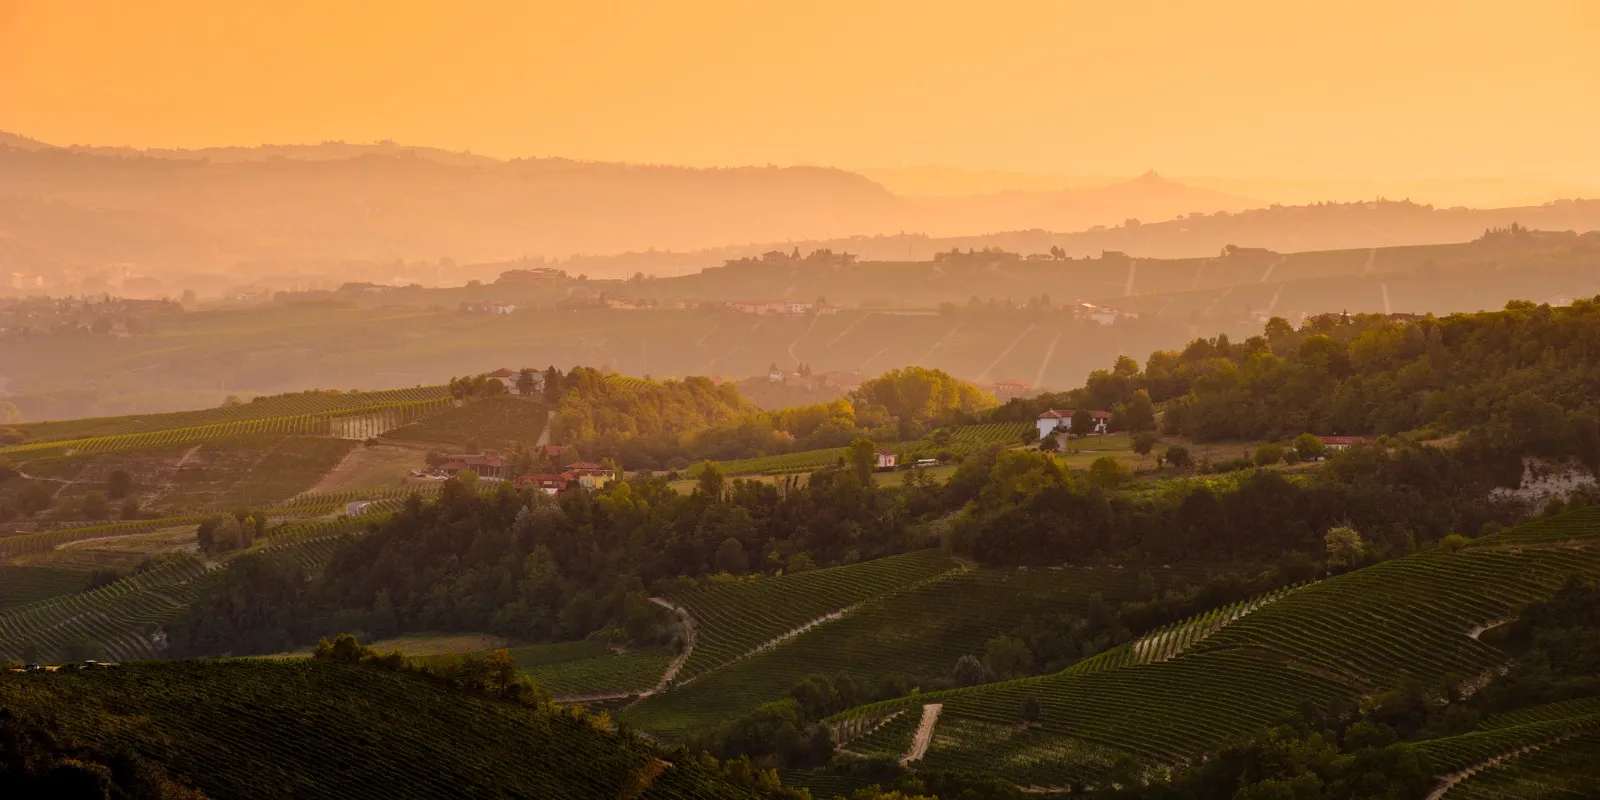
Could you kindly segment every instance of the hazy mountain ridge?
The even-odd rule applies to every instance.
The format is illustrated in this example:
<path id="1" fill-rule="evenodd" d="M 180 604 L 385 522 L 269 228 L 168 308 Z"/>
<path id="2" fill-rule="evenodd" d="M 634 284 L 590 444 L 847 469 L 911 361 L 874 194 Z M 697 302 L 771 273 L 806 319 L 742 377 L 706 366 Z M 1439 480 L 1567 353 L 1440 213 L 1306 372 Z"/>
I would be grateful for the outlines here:
<path id="1" fill-rule="evenodd" d="M 11 206 L 0 213 L 0 236 L 12 242 L 0 267 L 25 270 L 130 263 L 144 271 L 178 268 L 229 269 L 241 261 L 450 258 L 457 261 L 638 251 L 692 251 L 734 243 L 816 239 L 904 230 L 977 233 L 1031 226 L 1070 229 L 1188 212 L 1249 207 L 1253 201 L 1151 177 L 1100 187 L 945 198 L 901 197 L 861 174 L 820 166 L 704 168 L 534 158 L 507 160 L 390 143 L 148 150 L 114 147 L 58 147 L 10 135 L 0 145 L 0 165 Z M 84 218 L 132 209 L 146 216 L 139 235 Z M 62 217 L 100 233 L 88 236 L 57 232 Z"/>

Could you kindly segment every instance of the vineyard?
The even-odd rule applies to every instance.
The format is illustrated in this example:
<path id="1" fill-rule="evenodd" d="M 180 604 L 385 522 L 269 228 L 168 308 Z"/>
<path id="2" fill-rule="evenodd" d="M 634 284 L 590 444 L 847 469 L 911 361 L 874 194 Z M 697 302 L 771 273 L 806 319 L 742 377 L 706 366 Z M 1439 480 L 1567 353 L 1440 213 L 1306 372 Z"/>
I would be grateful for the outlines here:
<path id="1" fill-rule="evenodd" d="M 682 738 L 713 727 L 721 720 L 750 711 L 762 703 L 783 697 L 791 687 L 811 674 L 848 674 L 859 687 L 875 687 L 887 678 L 899 676 L 918 681 L 924 692 L 947 684 L 956 661 L 963 655 L 982 655 L 987 640 L 1032 618 L 1042 625 L 1063 613 L 1078 617 L 1088 613 L 1096 595 L 1111 603 L 1139 598 L 1139 575 L 1127 571 L 1084 569 L 1056 571 L 958 570 L 871 597 L 834 619 L 810 629 L 767 650 L 709 672 L 691 682 L 680 680 L 672 690 L 649 698 L 622 715 L 630 723 L 667 738 Z M 691 664 L 699 654 L 709 626 L 702 622 Z"/>
<path id="2" fill-rule="evenodd" d="M 206 567 L 195 558 L 182 558 L 92 591 L 44 600 L 0 613 L 0 660 L 36 660 L 57 661 L 95 657 L 123 660 L 155 657 L 162 648 L 149 634 L 194 599 L 192 583 L 206 573 Z"/>
<path id="3" fill-rule="evenodd" d="M 388 432 L 386 438 L 394 440 L 461 447 L 475 441 L 485 447 L 499 447 L 519 444 L 530 447 L 536 444 L 547 423 L 548 414 L 544 404 L 508 396 L 496 396 L 470 402 Z"/>
<path id="4" fill-rule="evenodd" d="M 846 566 L 789 574 L 780 577 L 711 583 L 668 598 L 688 611 L 696 621 L 696 646 L 676 677 L 680 685 L 718 667 L 748 655 L 762 645 L 863 600 L 900 589 L 955 569 L 957 564 L 939 551 L 923 551 Z"/>
<path id="5" fill-rule="evenodd" d="M 115 537 L 147 532 L 164 527 L 198 523 L 201 518 L 197 516 L 189 516 L 65 528 L 49 531 L 0 538 L 0 561 L 26 554 L 53 550 L 67 543 L 103 538 Z"/>
<path id="6" fill-rule="evenodd" d="M 614 390 L 629 391 L 637 391 L 655 385 L 655 382 L 644 378 L 633 377 L 618 375 L 611 375 L 606 377 L 606 383 L 607 387 Z"/>
<path id="7" fill-rule="evenodd" d="M 692 759 L 665 769 L 659 752 L 643 740 L 598 729 L 585 720 L 471 694 L 411 675 L 304 659 L 132 663 L 104 669 L 0 675 L 0 706 L 59 725 L 61 737 L 108 749 L 125 747 L 164 766 L 168 772 L 212 797 L 338 799 L 379 795 L 397 800 L 469 796 L 614 800 L 753 800 L 754 795 L 711 776 Z"/>
<path id="8" fill-rule="evenodd" d="M 1511 528 L 1474 540 L 1468 546 L 1474 548 L 1523 546 L 1534 546 L 1593 540 L 1600 537 L 1600 506 L 1591 506 Z"/>
<path id="9" fill-rule="evenodd" d="M 22 605 L 63 595 L 76 593 L 88 585 L 89 575 L 83 571 L 50 566 L 20 566 L 0 564 L 0 612 Z"/>
<path id="10" fill-rule="evenodd" d="M 651 648 L 618 653 L 601 646 L 601 652 L 579 657 L 533 664 L 524 662 L 525 651 L 532 648 L 519 648 L 512 651 L 524 673 L 529 674 L 559 701 L 564 699 L 635 694 L 647 690 L 656 685 L 671 661 L 672 653 L 664 648 Z"/>
<path id="11" fill-rule="evenodd" d="M 993 423 L 947 427 L 943 430 L 948 432 L 953 441 L 985 445 L 993 444 L 1012 445 L 1020 443 L 1024 434 L 1035 429 L 1035 424 L 1026 422 Z"/>
<path id="12" fill-rule="evenodd" d="M 255 420 L 302 417 L 370 408 L 425 403 L 449 398 L 444 386 L 405 389 L 364 392 L 304 392 L 256 398 L 252 402 L 193 411 L 49 422 L 24 423 L 10 426 L 22 432 L 30 443 L 112 437 Z"/>
<path id="13" fill-rule="evenodd" d="M 0 454 L 15 460 L 55 455 L 92 454 L 153 448 L 262 435 L 307 435 L 351 439 L 369 438 L 435 414 L 452 406 L 452 400 L 445 398 L 408 403 L 362 407 L 295 416 L 244 419 L 182 428 L 87 438 L 28 442 L 0 448 Z"/>
<path id="14" fill-rule="evenodd" d="M 1295 592 L 1228 627 L 1197 646 L 1200 651 L 1238 649 L 1269 652 L 1282 659 L 1345 676 L 1351 685 L 1390 687 L 1447 674 L 1475 675 L 1502 664 L 1505 656 L 1468 633 L 1511 616 L 1521 605 L 1548 597 L 1572 574 L 1600 575 L 1600 553 L 1588 550 L 1527 550 L 1519 552 L 1482 549 L 1455 553 L 1429 552 L 1392 560 L 1327 580 Z"/>
<path id="15" fill-rule="evenodd" d="M 1542 742 L 1493 764 L 1485 764 L 1443 794 L 1443 800 L 1544 800 L 1594 797 L 1600 790 L 1600 730 L 1590 728 Z"/>

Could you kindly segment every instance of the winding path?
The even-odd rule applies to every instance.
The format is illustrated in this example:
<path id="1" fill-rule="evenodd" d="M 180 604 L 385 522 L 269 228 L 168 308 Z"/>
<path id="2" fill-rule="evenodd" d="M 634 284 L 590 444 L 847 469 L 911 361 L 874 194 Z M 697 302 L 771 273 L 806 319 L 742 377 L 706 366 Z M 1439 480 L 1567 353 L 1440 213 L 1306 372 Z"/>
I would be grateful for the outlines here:
<path id="1" fill-rule="evenodd" d="M 923 713 L 911 747 L 900 763 L 904 766 L 910 762 L 921 760 L 925 755 L 931 743 L 933 733 L 942 709 L 942 703 L 931 703 L 923 705 Z"/>

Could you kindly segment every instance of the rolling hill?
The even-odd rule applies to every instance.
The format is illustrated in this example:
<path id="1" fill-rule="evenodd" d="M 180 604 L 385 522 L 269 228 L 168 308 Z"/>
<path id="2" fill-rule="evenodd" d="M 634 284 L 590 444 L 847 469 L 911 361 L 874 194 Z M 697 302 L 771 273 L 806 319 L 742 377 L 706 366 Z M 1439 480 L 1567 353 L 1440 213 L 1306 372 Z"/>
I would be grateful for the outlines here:
<path id="1" fill-rule="evenodd" d="M 0 674 L 0 706 L 19 716 L 50 719 L 55 737 L 85 747 L 130 751 L 165 768 L 168 775 L 215 798 L 490 797 L 663 800 L 755 798 L 774 795 L 731 783 L 691 758 L 663 753 L 640 739 L 600 730 L 583 718 L 464 693 L 419 676 L 306 659 L 211 662 L 152 662 L 78 671 Z"/>

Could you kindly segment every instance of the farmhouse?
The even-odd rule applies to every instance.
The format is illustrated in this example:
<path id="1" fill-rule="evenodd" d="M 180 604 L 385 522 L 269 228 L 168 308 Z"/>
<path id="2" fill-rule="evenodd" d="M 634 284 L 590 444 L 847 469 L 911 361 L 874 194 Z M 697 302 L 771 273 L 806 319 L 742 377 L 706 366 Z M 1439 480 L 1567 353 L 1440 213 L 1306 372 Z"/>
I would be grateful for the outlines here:
<path id="1" fill-rule="evenodd" d="M 575 474 L 569 471 L 561 473 L 538 473 L 524 475 L 516 479 L 515 484 L 517 488 L 534 488 L 551 495 L 555 495 L 569 488 L 575 479 Z"/>
<path id="2" fill-rule="evenodd" d="M 515 391 L 516 387 L 516 383 L 517 373 L 507 368 L 501 368 L 491 372 L 486 373 L 485 377 L 499 382 L 509 391 Z"/>
<path id="3" fill-rule="evenodd" d="M 574 475 L 579 486 L 588 489 L 601 489 L 614 479 L 613 471 L 599 464 L 588 462 L 576 462 L 568 466 L 567 471 Z"/>
<path id="4" fill-rule="evenodd" d="M 464 454 L 447 456 L 445 461 L 436 469 L 453 477 L 469 469 L 481 477 L 498 479 L 502 478 L 505 465 L 503 457 L 495 454 Z"/>
<path id="5" fill-rule="evenodd" d="M 1037 418 L 1038 434 L 1040 439 L 1056 433 L 1070 433 L 1073 418 L 1076 412 L 1071 409 L 1052 409 L 1043 413 Z M 1102 410 L 1092 410 L 1089 412 L 1094 422 L 1092 433 L 1104 434 L 1109 431 L 1110 413 Z"/>
<path id="6" fill-rule="evenodd" d="M 890 452 L 875 452 L 876 460 L 876 467 L 879 469 L 893 469 L 897 463 L 897 454 Z"/>
<path id="7" fill-rule="evenodd" d="M 1355 445 L 1368 445 L 1373 444 L 1371 440 L 1363 437 L 1343 436 L 1317 436 L 1325 451 L 1344 451 Z"/>

